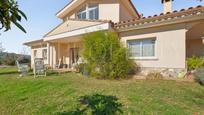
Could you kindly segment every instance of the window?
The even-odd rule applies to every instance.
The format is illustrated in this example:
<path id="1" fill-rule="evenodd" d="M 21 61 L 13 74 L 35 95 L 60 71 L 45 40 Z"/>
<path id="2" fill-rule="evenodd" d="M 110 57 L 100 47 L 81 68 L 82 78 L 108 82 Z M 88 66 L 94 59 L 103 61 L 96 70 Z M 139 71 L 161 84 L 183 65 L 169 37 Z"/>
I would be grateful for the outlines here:
<path id="1" fill-rule="evenodd" d="M 134 40 L 128 41 L 129 52 L 129 56 L 132 57 L 154 57 L 155 55 L 155 39 L 145 39 L 143 40 Z"/>
<path id="2" fill-rule="evenodd" d="M 34 58 L 38 57 L 37 56 L 37 50 L 34 50 Z"/>
<path id="3" fill-rule="evenodd" d="M 86 19 L 86 8 L 82 8 L 77 14 L 78 19 Z"/>
<path id="4" fill-rule="evenodd" d="M 80 19 L 84 19 L 97 20 L 99 18 L 99 14 L 98 5 L 92 4 L 89 5 L 85 7 L 80 10 L 79 11 L 77 14 L 77 18 Z"/>
<path id="5" fill-rule="evenodd" d="M 43 59 L 47 59 L 47 49 L 43 49 L 42 54 Z"/>
<path id="6" fill-rule="evenodd" d="M 89 5 L 88 14 L 89 12 L 89 19 L 93 20 L 97 20 L 99 18 L 98 11 L 98 5 Z"/>

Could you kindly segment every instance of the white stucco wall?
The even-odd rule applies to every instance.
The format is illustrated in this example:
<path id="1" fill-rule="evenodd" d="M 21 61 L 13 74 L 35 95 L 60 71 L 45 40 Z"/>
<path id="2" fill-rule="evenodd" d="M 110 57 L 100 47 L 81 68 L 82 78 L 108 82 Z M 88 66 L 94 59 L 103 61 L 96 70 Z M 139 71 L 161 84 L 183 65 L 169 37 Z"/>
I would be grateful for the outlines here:
<path id="1" fill-rule="evenodd" d="M 120 20 L 119 15 L 120 17 L 120 13 L 119 10 L 120 12 L 120 7 L 119 3 L 114 3 L 110 4 L 106 3 L 103 3 L 99 4 L 99 19 L 104 20 L 112 20 L 114 22 L 119 22 Z"/>
<path id="2" fill-rule="evenodd" d="M 186 41 L 185 43 L 186 35 L 185 33 L 186 31 L 185 29 L 181 29 L 165 31 L 158 31 L 158 33 L 155 27 L 154 30 L 155 28 L 154 32 L 150 33 L 151 32 L 147 30 L 143 30 L 143 34 L 142 35 L 141 30 L 139 33 L 135 31 L 129 32 L 128 32 L 121 34 L 121 40 L 127 47 L 127 40 L 141 39 L 146 38 L 150 38 L 154 37 L 156 38 L 155 49 L 156 50 L 155 53 L 156 56 L 154 58 L 144 59 L 134 59 L 136 63 L 140 64 L 141 67 L 148 68 L 166 68 L 181 69 L 185 69 L 186 67 L 185 61 L 186 59 L 186 47 L 185 49 Z M 144 31 L 148 32 L 146 34 Z"/>
<path id="3" fill-rule="evenodd" d="M 84 8 L 86 4 L 98 4 L 99 6 L 99 19 L 102 20 L 111 20 L 116 23 L 120 21 L 128 20 L 131 19 L 136 18 L 133 13 L 133 12 L 129 11 L 131 10 L 126 7 L 131 7 L 127 5 L 129 3 L 127 2 L 122 2 L 119 0 L 102 0 L 98 1 L 94 0 L 91 0 L 87 1 L 80 5 L 76 8 L 71 11 L 63 18 L 65 22 L 68 19 L 72 19 L 76 18 L 75 13 L 79 11 L 83 6 Z"/>

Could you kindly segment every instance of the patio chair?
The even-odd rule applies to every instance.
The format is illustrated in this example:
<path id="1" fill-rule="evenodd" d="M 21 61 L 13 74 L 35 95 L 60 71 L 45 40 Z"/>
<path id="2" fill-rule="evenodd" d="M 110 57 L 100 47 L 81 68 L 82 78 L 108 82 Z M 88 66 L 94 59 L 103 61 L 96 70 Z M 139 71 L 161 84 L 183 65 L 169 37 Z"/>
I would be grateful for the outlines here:
<path id="1" fill-rule="evenodd" d="M 60 69 L 62 66 L 62 59 L 59 59 L 58 62 L 59 63 L 55 65 L 55 69 Z"/>
<path id="2" fill-rule="evenodd" d="M 24 64 L 20 64 L 18 60 L 16 60 L 16 65 L 18 69 L 18 72 L 22 73 L 19 75 L 21 77 L 26 76 L 29 70 L 29 66 Z"/>
<path id="3" fill-rule="evenodd" d="M 54 69 L 52 70 L 58 73 L 59 74 L 68 72 L 67 66 L 68 68 L 67 64 L 63 64 L 61 57 L 58 61 L 58 63 L 56 64 Z"/>
<path id="4" fill-rule="evenodd" d="M 44 64 L 44 62 L 43 58 L 35 58 L 34 61 L 34 67 L 33 71 L 34 75 L 34 78 L 41 76 L 42 76 L 46 77 L 47 73 L 47 70 Z"/>

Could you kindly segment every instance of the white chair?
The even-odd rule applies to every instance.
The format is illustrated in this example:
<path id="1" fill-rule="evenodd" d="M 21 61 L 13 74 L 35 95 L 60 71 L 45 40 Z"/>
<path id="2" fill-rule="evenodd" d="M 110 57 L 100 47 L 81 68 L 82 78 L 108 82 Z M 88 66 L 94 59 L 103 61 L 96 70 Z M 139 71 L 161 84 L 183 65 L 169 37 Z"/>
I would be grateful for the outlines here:
<path id="1" fill-rule="evenodd" d="M 60 69 L 62 65 L 62 59 L 59 59 L 58 62 L 59 63 L 55 65 L 55 69 Z"/>
<path id="2" fill-rule="evenodd" d="M 16 60 L 16 65 L 18 69 L 18 72 L 22 73 L 19 75 L 21 77 L 26 76 L 29 70 L 29 66 L 24 64 L 20 64 L 19 61 Z"/>

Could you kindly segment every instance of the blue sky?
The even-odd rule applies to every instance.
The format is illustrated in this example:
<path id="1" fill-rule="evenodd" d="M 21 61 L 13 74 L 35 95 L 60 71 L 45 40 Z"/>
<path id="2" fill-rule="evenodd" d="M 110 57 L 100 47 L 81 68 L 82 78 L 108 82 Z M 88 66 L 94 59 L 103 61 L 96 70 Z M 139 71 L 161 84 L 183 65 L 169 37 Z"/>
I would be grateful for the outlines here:
<path id="1" fill-rule="evenodd" d="M 0 36 L 0 42 L 4 43 L 3 44 L 3 47 L 9 52 L 21 53 L 23 48 L 23 42 L 31 40 L 39 39 L 53 28 L 58 25 L 62 21 L 56 17 L 55 14 L 69 2 L 69 0 L 18 0 L 21 11 L 22 10 L 25 12 L 28 18 L 28 21 L 23 21 L 22 24 L 25 28 L 27 30 L 27 34 L 26 34 L 22 32 L 14 26 L 12 26 L 12 30 L 11 30 L 7 32 L 0 31 L 1 35 Z M 144 15 L 145 16 L 153 15 L 156 14 L 160 14 L 163 10 L 162 3 L 161 5 L 161 0 L 132 0 L 132 1 L 137 9 L 138 9 L 139 13 Z M 175 0 L 173 4 L 173 9 L 175 10 L 179 10 L 183 8 L 187 8 L 192 6 L 203 5 L 204 5 L 204 2 L 199 2 L 196 0 Z"/>

